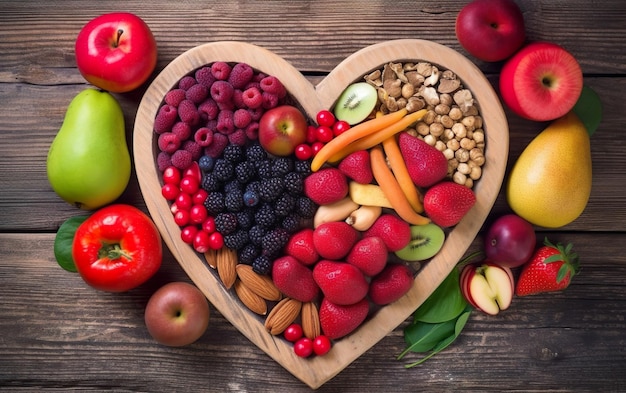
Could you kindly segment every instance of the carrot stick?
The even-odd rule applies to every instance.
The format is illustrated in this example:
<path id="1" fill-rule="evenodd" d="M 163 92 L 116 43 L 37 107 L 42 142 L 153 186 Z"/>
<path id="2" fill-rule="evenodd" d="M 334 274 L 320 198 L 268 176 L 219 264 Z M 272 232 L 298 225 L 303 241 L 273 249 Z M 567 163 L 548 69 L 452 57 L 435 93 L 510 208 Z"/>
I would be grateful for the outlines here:
<path id="1" fill-rule="evenodd" d="M 411 206 L 416 212 L 421 213 L 423 212 L 423 204 L 421 203 L 419 193 L 417 188 L 410 176 L 405 162 L 397 142 L 395 136 L 391 136 L 383 141 L 382 144 L 388 162 L 395 177 Z"/>
<path id="2" fill-rule="evenodd" d="M 316 154 L 311 163 L 311 168 L 313 172 L 317 171 L 330 157 L 339 152 L 351 143 L 360 138 L 364 137 L 400 121 L 407 113 L 406 108 L 377 118 L 366 121 L 352 127 L 331 140 Z"/>
<path id="3" fill-rule="evenodd" d="M 411 206 L 408 200 L 402 190 L 398 182 L 387 165 L 382 148 L 379 146 L 375 146 L 370 151 L 372 169 L 374 177 L 378 184 L 383 190 L 389 201 L 398 215 L 404 220 L 413 225 L 424 225 L 430 222 L 429 219 L 417 213 Z"/>
<path id="4" fill-rule="evenodd" d="M 413 124 L 422 119 L 427 112 L 427 110 L 424 109 L 408 114 L 398 121 L 384 128 L 358 139 L 341 150 L 338 151 L 327 159 L 331 162 L 336 162 L 341 160 L 342 158 L 355 151 L 362 150 L 366 150 L 381 143 L 386 139 L 404 130 Z"/>

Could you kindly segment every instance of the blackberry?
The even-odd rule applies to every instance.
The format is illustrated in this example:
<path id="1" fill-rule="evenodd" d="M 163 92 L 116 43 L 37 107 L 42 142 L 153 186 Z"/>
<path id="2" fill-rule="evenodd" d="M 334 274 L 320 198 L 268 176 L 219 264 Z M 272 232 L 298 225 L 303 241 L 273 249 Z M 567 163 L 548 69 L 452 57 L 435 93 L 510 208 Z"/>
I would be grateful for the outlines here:
<path id="1" fill-rule="evenodd" d="M 262 146 L 258 143 L 252 143 L 246 150 L 246 157 L 248 161 L 253 162 L 258 162 L 263 161 L 267 159 L 267 153 Z"/>
<path id="2" fill-rule="evenodd" d="M 294 170 L 294 164 L 292 159 L 287 157 L 277 157 L 272 163 L 272 168 L 273 176 L 278 177 L 282 177 Z"/>
<path id="3" fill-rule="evenodd" d="M 283 218 L 283 219 L 281 223 L 282 228 L 284 228 L 288 233 L 292 234 L 298 231 L 301 227 L 300 217 L 298 215 L 294 214 L 290 214 Z"/>
<path id="4" fill-rule="evenodd" d="M 223 193 L 215 191 L 210 193 L 205 200 L 204 205 L 206 208 L 209 215 L 215 216 L 225 210 L 224 197 Z"/>
<path id="5" fill-rule="evenodd" d="M 233 212 L 240 212 L 244 208 L 244 204 L 243 193 L 241 190 L 232 190 L 226 193 L 225 200 L 225 207 L 228 211 Z"/>
<path id="6" fill-rule="evenodd" d="M 257 193 L 258 193 L 259 188 L 261 183 L 260 180 L 253 180 L 248 183 L 247 183 L 245 187 L 245 191 L 253 191 Z"/>
<path id="7" fill-rule="evenodd" d="M 214 166 L 215 161 L 212 157 L 207 155 L 203 155 L 199 160 L 198 162 L 200 169 L 204 172 L 208 172 L 212 170 Z"/>
<path id="8" fill-rule="evenodd" d="M 291 172 L 286 174 L 284 178 L 285 189 L 290 193 L 296 196 L 302 194 L 304 185 L 304 177 L 306 176 L 301 173 L 297 172 Z"/>
<path id="9" fill-rule="evenodd" d="M 264 202 L 258 209 L 255 214 L 255 220 L 257 224 L 262 226 L 266 228 L 271 228 L 275 226 L 277 222 L 277 218 L 274 212 L 273 206 Z"/>
<path id="10" fill-rule="evenodd" d="M 229 235 L 224 236 L 224 244 L 229 248 L 237 251 L 241 250 L 248 244 L 249 240 L 248 231 L 241 229 L 234 233 Z"/>
<path id="11" fill-rule="evenodd" d="M 272 169 L 271 166 L 271 162 L 268 160 L 265 160 L 261 161 L 255 162 L 256 171 L 258 176 L 262 179 L 267 179 L 273 177 Z"/>
<path id="12" fill-rule="evenodd" d="M 242 192 L 243 188 L 243 187 L 238 181 L 234 180 L 231 180 L 226 182 L 223 186 L 223 192 L 226 194 L 234 192 Z"/>
<path id="13" fill-rule="evenodd" d="M 311 161 L 310 159 L 308 160 L 296 160 L 294 167 L 296 172 L 301 173 L 305 175 L 308 175 L 312 173 L 311 168 Z"/>
<path id="14" fill-rule="evenodd" d="M 270 274 L 272 266 L 272 260 L 266 255 L 261 255 L 254 259 L 254 260 L 252 264 L 253 270 L 255 272 L 258 274 L 266 275 Z"/>
<path id="15" fill-rule="evenodd" d="M 242 162 L 245 158 L 245 153 L 243 147 L 235 144 L 230 144 L 226 146 L 222 154 L 224 159 L 234 164 Z"/>
<path id="16" fill-rule="evenodd" d="M 249 229 L 248 234 L 250 242 L 255 245 L 260 247 L 262 244 L 262 240 L 268 230 L 260 225 L 254 225 Z"/>
<path id="17" fill-rule="evenodd" d="M 254 165 L 248 161 L 242 161 L 235 166 L 235 176 L 238 182 L 242 184 L 247 184 L 255 177 L 256 173 Z"/>
<path id="18" fill-rule="evenodd" d="M 224 159 L 221 158 L 216 160 L 213 170 L 213 172 L 217 179 L 221 181 L 229 181 L 234 175 L 234 167 L 232 163 Z"/>
<path id="19" fill-rule="evenodd" d="M 213 173 L 205 173 L 202 178 L 202 182 L 201 187 L 209 193 L 220 190 L 222 188 L 222 184 Z"/>
<path id="20" fill-rule="evenodd" d="M 273 202 L 277 200 L 283 193 L 284 189 L 284 182 L 281 178 L 275 177 L 270 178 L 261 180 L 259 191 L 259 195 L 262 200 L 268 202 Z"/>
<path id="21" fill-rule="evenodd" d="M 304 218 L 309 218 L 313 217 L 317 209 L 317 205 L 310 199 L 307 197 L 303 196 L 298 198 L 297 205 L 297 211 L 300 216 Z"/>
<path id="22" fill-rule="evenodd" d="M 248 243 L 238 252 L 239 262 L 248 265 L 252 265 L 254 259 L 258 257 L 261 253 L 260 248 L 251 243 Z"/>
<path id="23" fill-rule="evenodd" d="M 216 230 L 224 236 L 229 235 L 233 233 L 237 230 L 237 223 L 238 225 L 237 217 L 234 213 L 226 212 L 224 213 L 220 213 L 216 215 L 214 219 L 215 221 L 215 226 Z"/>
<path id="24" fill-rule="evenodd" d="M 288 215 L 296 208 L 297 198 L 292 195 L 288 193 L 284 193 L 277 199 L 274 206 L 276 214 L 283 217 Z"/>
<path id="25" fill-rule="evenodd" d="M 243 229 L 250 229 L 254 224 L 255 223 L 254 218 L 254 213 L 253 209 L 244 209 L 236 213 L 237 221 L 238 226 Z"/>
<path id="26" fill-rule="evenodd" d="M 249 207 L 253 207 L 257 205 L 259 201 L 259 197 L 257 192 L 253 190 L 248 190 L 246 191 L 245 191 L 242 197 L 244 206 Z"/>
<path id="27" fill-rule="evenodd" d="M 262 245 L 263 253 L 271 258 L 275 258 L 279 256 L 283 248 L 289 240 L 289 233 L 285 229 L 281 228 L 277 228 L 272 230 L 265 235 L 262 240 Z"/>

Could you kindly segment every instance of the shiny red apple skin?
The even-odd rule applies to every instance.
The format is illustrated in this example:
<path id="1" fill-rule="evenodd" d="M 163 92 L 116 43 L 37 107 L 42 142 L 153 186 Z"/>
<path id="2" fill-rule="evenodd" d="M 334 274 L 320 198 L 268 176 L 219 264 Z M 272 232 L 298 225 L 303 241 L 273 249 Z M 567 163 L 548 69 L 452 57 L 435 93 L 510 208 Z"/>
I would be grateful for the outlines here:
<path id="1" fill-rule="evenodd" d="M 293 153 L 295 149 L 298 145 L 306 142 L 307 131 L 308 125 L 303 113 L 296 107 L 289 105 L 280 105 L 265 112 L 259 122 L 259 143 L 265 150 L 274 155 L 279 156 L 287 156 Z"/>
<path id="2" fill-rule="evenodd" d="M 86 80 L 93 85 L 109 92 L 120 93 L 131 91 L 143 84 L 150 76 L 156 67 L 157 59 L 157 46 L 156 41 L 149 27 L 140 17 L 132 13 L 119 12 L 100 15 L 90 21 L 80 30 L 75 43 L 75 53 L 77 68 Z"/>
<path id="3" fill-rule="evenodd" d="M 554 43 L 539 41 L 526 45 L 506 61 L 501 71 L 499 86 L 502 100 L 509 108 L 519 116 L 534 121 L 551 121 L 561 117 L 568 113 L 574 106 L 581 94 L 583 85 L 583 75 L 579 63 L 572 54 L 562 47 Z"/>
<path id="4" fill-rule="evenodd" d="M 518 5 L 510 0 L 474 0 L 462 8 L 456 19 L 455 30 L 458 41 L 465 50 L 473 56 L 483 61 L 492 62 L 505 60 L 518 50 L 525 42 L 526 35 L 523 15 Z"/>
<path id="5" fill-rule="evenodd" d="M 520 266 L 529 260 L 535 250 L 536 242 L 536 236 L 533 225 L 516 214 L 506 214 L 496 219 L 490 226 L 486 234 L 484 241 L 484 249 L 486 258 L 497 264 L 511 268 Z"/>
<path id="6" fill-rule="evenodd" d="M 145 324 L 151 336 L 158 342 L 167 346 L 177 347 L 189 345 L 201 337 L 208 328 L 210 312 L 208 301 L 202 292 L 194 285 L 184 282 L 171 282 L 158 289 L 150 298 L 145 310 Z"/>

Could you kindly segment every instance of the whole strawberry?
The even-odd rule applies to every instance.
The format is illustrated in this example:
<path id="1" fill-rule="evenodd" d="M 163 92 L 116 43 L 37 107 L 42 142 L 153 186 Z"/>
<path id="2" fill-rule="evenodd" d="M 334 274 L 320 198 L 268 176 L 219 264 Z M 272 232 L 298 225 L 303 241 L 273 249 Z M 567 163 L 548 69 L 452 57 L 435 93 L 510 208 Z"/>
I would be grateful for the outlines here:
<path id="1" fill-rule="evenodd" d="M 365 298 L 353 305 L 338 305 L 331 302 L 327 299 L 323 298 L 320 306 L 319 315 L 321 328 L 324 334 L 333 340 L 343 337 L 352 332 L 361 325 L 366 318 L 369 312 L 369 301 Z"/>
<path id="2" fill-rule="evenodd" d="M 433 186 L 425 193 L 423 203 L 425 212 L 434 223 L 442 227 L 450 227 L 456 225 L 474 205 L 476 201 L 475 195 L 471 189 L 463 185 L 458 184 L 451 181 L 443 181 Z"/>
<path id="3" fill-rule="evenodd" d="M 555 246 L 546 238 L 543 246 L 539 248 L 528 262 L 524 266 L 517 283 L 516 292 L 516 296 L 524 296 L 548 292 L 559 291 L 568 287 L 573 276 L 577 274 L 579 270 L 579 265 L 578 256 L 573 250 L 573 245 L 569 242 L 566 247 L 559 243 Z"/>
<path id="4" fill-rule="evenodd" d="M 415 184 L 420 187 L 429 187 L 445 178 L 448 168 L 448 163 L 446 158 L 442 152 L 420 139 L 406 132 L 401 132 L 398 137 L 398 141 L 399 147 L 407 165 L 409 175 Z"/>
<path id="5" fill-rule="evenodd" d="M 338 168 L 344 175 L 358 183 L 365 184 L 372 182 L 373 176 L 370 160 L 370 155 L 368 151 L 364 150 L 359 150 L 348 155 L 339 163 Z"/>
<path id="6" fill-rule="evenodd" d="M 332 167 L 328 167 L 322 169 L 307 176 L 304 182 L 304 193 L 314 202 L 319 205 L 331 204 L 338 201 L 347 196 L 349 190 L 347 178 L 339 169 Z"/>

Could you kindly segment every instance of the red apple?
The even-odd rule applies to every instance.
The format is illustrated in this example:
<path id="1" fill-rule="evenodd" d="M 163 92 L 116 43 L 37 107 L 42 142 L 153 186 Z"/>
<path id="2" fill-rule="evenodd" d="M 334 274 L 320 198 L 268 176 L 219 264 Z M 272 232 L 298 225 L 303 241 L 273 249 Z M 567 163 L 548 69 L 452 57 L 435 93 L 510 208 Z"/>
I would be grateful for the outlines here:
<path id="1" fill-rule="evenodd" d="M 270 109 L 263 114 L 259 122 L 259 142 L 266 151 L 277 156 L 286 156 L 292 154 L 297 146 L 306 141 L 308 125 L 306 119 L 301 111 L 296 107 L 289 105 L 283 105 Z"/>
<path id="2" fill-rule="evenodd" d="M 500 61 L 509 57 L 519 49 L 525 41 L 525 29 L 523 15 L 517 4 L 510 0 L 475 0 L 462 8 L 457 16 L 455 28 L 457 38 L 462 47 L 475 57 L 481 60 L 491 62 Z"/>
<path id="3" fill-rule="evenodd" d="M 157 62 L 157 47 L 155 39 L 148 25 L 140 18 L 132 13 L 105 13 L 88 22 L 80 31 L 75 42 L 75 53 L 78 70 L 89 83 L 104 90 L 120 93 L 130 91 L 138 87 L 146 81 L 154 70 Z"/>
<path id="4" fill-rule="evenodd" d="M 507 309 L 511 304 L 514 292 L 514 280 L 512 272 L 510 268 L 497 265 L 492 262 L 485 261 L 481 263 L 466 265 L 461 272 L 460 281 L 460 288 L 462 293 L 468 302 L 474 307 L 490 315 L 496 315 L 501 311 Z"/>
<path id="5" fill-rule="evenodd" d="M 201 337 L 208 327 L 210 311 L 208 301 L 202 292 L 194 285 L 184 282 L 171 282 L 158 289 L 150 298 L 145 310 L 145 323 L 150 334 L 157 342 L 169 346 L 183 346 L 191 344 Z"/>
<path id="6" fill-rule="evenodd" d="M 536 243 L 536 236 L 533 226 L 526 220 L 515 214 L 507 214 L 496 219 L 490 226 L 484 240 L 484 248 L 487 259 L 502 266 L 506 266 L 512 268 L 520 266 L 530 259 L 535 249 Z"/>
<path id="7" fill-rule="evenodd" d="M 579 64 L 572 54 L 557 44 L 546 42 L 534 42 L 524 47 L 508 60 L 503 66 L 500 77 L 500 91 L 502 99 L 507 106 L 519 116 L 536 121 L 550 121 L 563 116 L 573 108 L 581 94 L 583 86 L 583 75 Z"/>

